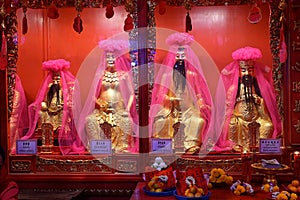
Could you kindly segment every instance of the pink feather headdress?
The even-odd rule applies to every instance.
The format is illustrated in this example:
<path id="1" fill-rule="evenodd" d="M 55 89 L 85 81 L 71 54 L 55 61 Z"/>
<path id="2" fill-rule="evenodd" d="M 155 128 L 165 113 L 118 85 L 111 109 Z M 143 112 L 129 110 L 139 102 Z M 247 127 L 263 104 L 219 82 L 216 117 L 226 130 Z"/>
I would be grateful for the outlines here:
<path id="1" fill-rule="evenodd" d="M 232 53 L 232 57 L 233 59 L 238 61 L 243 60 L 254 60 L 258 59 L 262 57 L 262 55 L 261 51 L 257 48 L 255 48 L 247 46 L 248 47 L 241 48 L 237 50 Z"/>
<path id="2" fill-rule="evenodd" d="M 109 39 L 105 40 L 102 40 L 98 42 L 98 45 L 100 49 L 102 49 L 106 52 L 110 52 L 114 53 L 122 51 L 127 49 L 129 45 L 128 46 L 128 41 L 124 40 L 118 40 Z"/>
<path id="3" fill-rule="evenodd" d="M 55 72 L 64 71 L 62 70 L 70 68 L 70 62 L 63 59 L 55 59 L 57 60 L 52 60 L 44 61 L 42 64 L 42 69 L 46 71 L 51 71 Z"/>
<path id="4" fill-rule="evenodd" d="M 170 46 L 176 45 L 179 46 L 189 45 L 194 41 L 194 37 L 191 35 L 187 33 L 176 33 L 172 34 L 166 39 L 166 43 Z"/>

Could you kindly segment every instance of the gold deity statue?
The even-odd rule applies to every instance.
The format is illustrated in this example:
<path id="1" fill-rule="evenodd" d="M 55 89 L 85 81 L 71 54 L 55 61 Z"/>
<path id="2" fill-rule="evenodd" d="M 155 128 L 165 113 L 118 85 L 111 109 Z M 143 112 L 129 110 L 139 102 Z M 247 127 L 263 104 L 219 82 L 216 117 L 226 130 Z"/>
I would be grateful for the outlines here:
<path id="1" fill-rule="evenodd" d="M 155 81 L 155 86 L 153 90 L 151 107 L 150 112 L 150 118 L 154 121 L 150 121 L 152 128 L 152 138 L 168 139 L 172 139 L 176 151 L 176 146 L 179 143 L 183 144 L 183 149 L 186 154 L 195 154 L 199 152 L 210 122 L 211 108 L 211 100 L 209 91 L 204 78 L 199 69 L 200 65 L 199 60 L 196 64 L 192 62 L 198 59 L 191 59 L 191 57 L 196 58 L 189 45 L 193 41 L 193 37 L 185 33 L 176 33 L 175 35 L 171 35 L 170 40 L 173 36 L 187 38 L 187 40 L 178 40 L 181 41 L 189 41 L 178 46 L 178 42 L 170 42 L 171 48 L 175 47 L 177 49 L 175 53 L 170 50 L 159 71 Z M 183 134 L 181 138 L 177 138 L 177 134 Z"/>
<path id="2" fill-rule="evenodd" d="M 48 123 L 52 125 L 53 127 L 53 131 L 56 131 L 62 124 L 63 108 L 63 104 L 64 104 L 61 86 L 61 80 L 60 82 L 61 77 L 59 73 L 54 73 L 52 77 L 52 83 L 49 84 L 48 88 L 48 92 L 44 101 L 41 102 L 40 119 L 39 117 L 38 123 L 38 127 L 36 128 L 40 129 L 42 125 L 43 124 Z"/>
<path id="3" fill-rule="evenodd" d="M 125 56 L 120 56 L 116 59 L 115 51 L 112 52 L 108 51 L 104 53 L 106 54 L 105 62 L 99 65 L 97 74 L 100 74 L 100 77 L 94 77 L 99 82 L 94 85 L 94 90 L 90 90 L 90 97 L 94 96 L 95 100 L 87 101 L 87 103 L 83 109 L 83 113 L 88 113 L 90 107 L 94 104 L 92 112 L 85 117 L 86 125 L 85 123 L 85 128 L 87 139 L 87 148 L 91 151 L 90 140 L 96 140 L 107 139 L 111 140 L 112 152 L 119 153 L 134 152 L 134 138 L 133 117 L 137 117 L 137 113 L 131 112 L 134 106 L 134 90 L 133 90 L 131 77 L 129 69 L 130 66 L 128 60 Z M 101 47 L 101 43 L 99 43 L 100 49 Z M 103 44 L 106 42 L 104 39 Z"/>
<path id="4" fill-rule="evenodd" d="M 259 147 L 259 138 L 276 138 L 281 132 L 281 120 L 277 108 L 275 93 L 273 86 L 271 69 L 255 60 L 259 59 L 262 55 L 259 49 L 251 47 L 244 47 L 233 52 L 232 56 L 235 60 L 222 70 L 221 79 L 224 84 L 226 99 L 226 108 L 224 125 L 222 131 L 223 131 L 216 145 L 217 149 L 232 149 L 236 151 L 253 151 Z M 222 99 L 220 91 L 217 98 Z"/>
<path id="5" fill-rule="evenodd" d="M 257 146 L 260 138 L 271 138 L 273 133 L 274 129 L 269 113 L 267 109 L 264 101 L 257 86 L 257 83 L 254 72 L 254 61 L 250 60 L 251 61 L 240 61 L 240 73 L 238 93 L 237 92 L 236 102 L 232 116 L 230 120 L 228 134 L 229 139 L 235 142 L 234 150 L 239 151 L 249 151 L 251 146 Z M 254 121 L 255 122 L 257 129 L 254 129 L 252 133 L 251 132 L 250 127 L 254 125 Z"/>
<path id="6" fill-rule="evenodd" d="M 76 79 L 72 73 L 68 70 L 71 67 L 70 62 L 63 59 L 58 59 L 54 60 L 47 60 L 42 63 L 42 69 L 47 72 L 47 73 L 34 102 L 28 106 L 29 124 L 29 129 L 24 137 L 22 137 L 23 140 L 34 138 L 38 139 L 39 153 L 45 153 L 49 154 L 54 153 L 62 153 L 63 155 L 70 154 L 76 154 L 83 153 L 84 148 L 80 139 L 78 136 L 74 121 L 74 117 L 72 108 L 73 104 L 73 100 L 74 86 L 76 82 Z"/>

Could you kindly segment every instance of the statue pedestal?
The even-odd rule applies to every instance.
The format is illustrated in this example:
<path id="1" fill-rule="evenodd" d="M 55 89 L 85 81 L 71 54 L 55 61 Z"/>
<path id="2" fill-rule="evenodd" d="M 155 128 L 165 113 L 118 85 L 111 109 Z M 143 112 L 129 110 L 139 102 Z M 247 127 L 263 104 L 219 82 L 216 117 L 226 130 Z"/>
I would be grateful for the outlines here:
<path id="1" fill-rule="evenodd" d="M 184 143 L 183 145 L 185 134 L 184 136 L 184 131 L 185 125 L 179 122 L 178 122 L 173 125 L 174 131 L 174 149 L 176 153 L 184 153 Z"/>
<path id="2" fill-rule="evenodd" d="M 42 133 L 42 144 L 40 152 L 42 154 L 52 154 L 53 152 L 53 145 L 54 141 L 53 134 L 53 126 L 49 123 L 43 123 L 41 127 Z"/>
<path id="3" fill-rule="evenodd" d="M 262 163 L 254 163 L 250 165 L 252 166 L 251 167 L 257 171 L 262 173 L 264 174 L 263 183 L 263 184 L 268 183 L 272 183 L 273 185 L 277 185 L 278 182 L 276 178 L 276 174 L 284 172 L 288 170 L 290 168 L 287 165 L 281 164 L 281 167 L 279 168 L 267 168 L 262 166 Z"/>

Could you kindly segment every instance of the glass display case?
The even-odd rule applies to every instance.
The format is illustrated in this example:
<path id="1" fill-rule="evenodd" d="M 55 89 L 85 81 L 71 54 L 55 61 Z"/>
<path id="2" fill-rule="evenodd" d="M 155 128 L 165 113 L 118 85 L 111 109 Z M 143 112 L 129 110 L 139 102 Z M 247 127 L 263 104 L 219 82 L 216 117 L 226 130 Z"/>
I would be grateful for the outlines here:
<path id="1" fill-rule="evenodd" d="M 157 156 L 163 157 L 167 164 L 179 169 L 189 165 L 201 166 L 207 173 L 215 166 L 225 167 L 227 172 L 247 180 L 252 178 L 250 165 L 264 158 L 276 158 L 293 169 L 293 161 L 290 156 L 300 144 L 298 140 L 292 140 L 298 132 L 292 128 L 296 126 L 289 99 L 295 94 L 290 89 L 291 85 L 289 64 L 280 51 L 291 50 L 290 42 L 286 41 L 288 48 L 281 47 L 284 35 L 289 36 L 292 25 L 284 22 L 298 16 L 287 16 L 287 10 L 298 9 L 282 1 L 175 1 L 171 0 L 131 1 L 84 1 L 75 1 L 17 1 L 8 6 L 2 1 L 1 20 L 4 25 L 3 34 L 7 42 L 7 63 L 1 71 L 1 99 L 7 99 L 1 105 L 1 136 L 1 144 L 7 152 L 6 176 L 15 179 L 21 188 L 49 188 L 84 189 L 92 191 L 96 188 L 101 192 L 130 193 L 141 179 L 146 166 L 150 165 Z M 191 153 L 187 153 L 184 143 L 186 136 L 181 124 L 173 123 L 171 129 L 175 132 L 173 137 L 156 137 L 152 134 L 151 105 L 156 97 L 155 92 L 156 79 L 162 75 L 161 71 L 170 52 L 177 55 L 166 42 L 169 36 L 177 33 L 184 33 L 193 36 L 193 42 L 190 47 L 200 66 L 201 75 L 205 78 L 211 106 L 216 107 L 218 81 L 222 70 L 232 59 L 231 54 L 237 49 L 247 46 L 252 46 L 260 49 L 263 56 L 260 61 L 272 69 L 278 112 L 282 119 L 281 152 L 277 154 L 262 154 L 257 149 L 251 152 L 217 151 L 213 148 L 218 139 L 218 134 L 215 128 L 217 121 L 211 120 L 209 126 L 212 130 L 201 139 L 199 148 Z M 92 104 L 88 109 L 96 125 L 92 130 L 99 130 L 105 137 L 94 137 L 85 144 L 86 130 L 91 127 L 86 124 L 87 115 L 81 116 L 87 104 Z M 91 94 L 91 90 L 100 91 L 101 85 L 110 91 L 125 79 L 124 86 L 114 94 L 115 101 L 104 101 L 100 94 Z M 113 77 L 115 70 L 106 73 L 99 69 L 103 65 L 109 65 L 112 52 L 116 54 L 114 64 L 121 63 L 123 67 L 115 68 L 123 73 Z M 122 143 L 132 147 L 125 150 L 118 149 L 120 144 L 115 140 L 128 134 Z M 127 41 L 128 45 L 125 51 L 120 51 L 121 41 Z M 115 106 L 123 101 L 125 106 L 120 112 Z M 120 42 L 108 45 L 99 43 L 107 40 Z M 52 99 L 55 99 L 55 109 L 50 109 Z M 295 57 L 298 50 L 295 43 L 293 52 Z M 75 132 L 70 134 L 71 127 L 75 127 Z M 124 57 L 127 61 L 119 61 L 120 57 Z M 20 105 L 27 111 L 21 112 Z M 64 124 L 56 129 L 56 124 Z M 106 92 L 105 98 L 112 93 Z M 104 75 L 106 82 L 101 81 Z M 163 143 L 163 148 L 158 147 Z"/>

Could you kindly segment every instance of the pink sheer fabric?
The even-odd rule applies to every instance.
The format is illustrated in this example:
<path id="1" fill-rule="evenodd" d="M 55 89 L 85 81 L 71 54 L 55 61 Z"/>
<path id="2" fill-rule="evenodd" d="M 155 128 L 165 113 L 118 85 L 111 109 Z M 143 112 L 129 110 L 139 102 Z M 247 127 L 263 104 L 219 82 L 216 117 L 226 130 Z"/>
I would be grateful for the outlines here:
<path id="1" fill-rule="evenodd" d="M 28 117 L 27 106 L 27 102 L 23 86 L 20 78 L 16 73 L 16 82 L 15 86 L 13 102 L 13 106 L 10 118 L 10 150 L 12 154 L 15 154 L 16 150 L 16 140 L 20 139 L 23 135 L 24 131 L 27 131 L 28 125 Z"/>
<path id="2" fill-rule="evenodd" d="M 187 86 L 190 94 L 191 94 L 194 104 L 199 110 L 206 122 L 203 133 L 202 138 L 203 145 L 205 145 L 205 141 L 207 141 L 208 133 L 211 127 L 212 114 L 213 106 L 211 97 L 209 89 L 207 85 L 206 80 L 203 74 L 202 67 L 199 60 L 197 56 L 194 52 L 190 45 L 194 42 L 193 36 L 187 33 L 174 33 L 167 38 L 166 42 L 169 46 L 169 51 L 167 55 L 162 64 L 158 66 L 159 68 L 154 81 L 154 85 L 152 93 L 151 105 L 149 115 L 149 133 L 152 138 L 152 126 L 156 115 L 162 108 L 162 104 L 165 97 L 172 82 L 172 77 L 173 67 L 176 61 L 176 53 L 178 50 L 179 45 L 184 48 L 185 54 L 186 70 L 193 72 L 191 73 L 187 73 L 186 78 Z M 203 102 L 206 106 L 200 107 L 197 102 L 198 98 L 203 98 Z"/>
<path id="3" fill-rule="evenodd" d="M 36 126 L 39 119 L 41 108 L 41 103 L 44 101 L 48 91 L 48 87 L 52 81 L 53 74 L 59 72 L 61 79 L 61 86 L 64 104 L 63 105 L 63 115 L 61 127 L 59 129 L 58 139 L 61 152 L 63 155 L 70 154 L 81 154 L 84 152 L 84 148 L 80 139 L 78 136 L 74 121 L 72 110 L 73 89 L 76 82 L 76 78 L 67 70 L 70 68 L 70 62 L 63 59 L 58 59 L 56 60 L 51 60 L 43 62 L 42 67 L 43 70 L 48 71 L 48 73 L 43 82 L 40 88 L 36 98 L 34 102 L 28 106 L 29 124 L 29 129 L 25 136 L 21 139 L 29 139 L 34 137 Z"/>
<path id="4" fill-rule="evenodd" d="M 115 58 L 115 66 L 117 71 L 126 72 L 120 80 L 120 91 L 125 105 L 127 110 L 130 114 L 130 118 L 132 122 L 132 127 L 134 131 L 133 136 L 135 139 L 135 146 L 128 150 L 131 152 L 138 152 L 138 117 L 136 109 L 136 99 L 134 93 L 132 74 L 131 68 L 130 61 L 126 55 L 128 52 L 128 41 L 122 40 L 107 39 L 99 41 L 98 47 L 103 50 L 103 54 L 101 55 L 99 64 L 96 70 L 94 78 L 87 97 L 81 112 L 80 115 L 77 126 L 80 134 L 81 139 L 86 147 L 88 143 L 86 130 L 85 132 L 86 117 L 92 113 L 95 108 L 97 98 L 99 95 L 102 84 L 102 80 L 105 70 L 107 66 L 106 59 L 106 53 L 110 52 L 114 54 Z M 130 99 L 133 98 L 131 103 Z"/>
<path id="5" fill-rule="evenodd" d="M 222 71 L 220 77 L 219 84 L 216 95 L 216 101 L 218 106 L 216 110 L 216 126 L 217 142 L 215 146 L 215 151 L 222 151 L 231 150 L 233 145 L 227 138 L 228 129 L 231 116 L 232 116 L 235 104 L 238 87 L 239 71 L 240 66 L 239 65 L 240 60 L 256 60 L 262 57 L 260 50 L 256 48 L 250 47 L 245 47 L 240 49 L 239 49 L 232 53 L 234 61 L 227 65 Z M 274 126 L 274 130 L 272 138 L 276 138 L 278 136 L 282 133 L 282 122 L 278 110 L 272 76 L 272 72 L 271 68 L 265 65 L 255 61 L 254 69 L 258 83 L 259 88 L 268 110 Z"/>
<path id="6" fill-rule="evenodd" d="M 14 181 L 10 181 L 7 185 L 7 187 L 2 190 L 4 191 L 1 191 L 0 195 L 0 199 L 3 200 L 16 200 L 18 199 L 19 189 L 18 185 Z M 0 183 L 3 184 L 5 183 Z"/>

